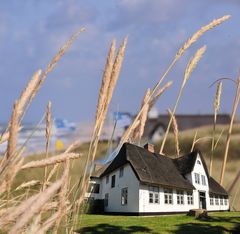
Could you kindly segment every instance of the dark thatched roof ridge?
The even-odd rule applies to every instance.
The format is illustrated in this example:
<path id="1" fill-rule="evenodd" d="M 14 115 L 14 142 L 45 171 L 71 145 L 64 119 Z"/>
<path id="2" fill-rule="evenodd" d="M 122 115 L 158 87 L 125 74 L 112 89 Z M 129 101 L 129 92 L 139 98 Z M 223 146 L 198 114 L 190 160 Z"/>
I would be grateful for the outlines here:
<path id="1" fill-rule="evenodd" d="M 209 175 L 206 163 L 204 158 L 202 154 L 199 150 L 196 150 L 186 155 L 180 157 L 176 159 L 173 159 L 173 160 L 179 171 L 182 175 L 184 175 L 190 173 L 192 171 L 196 161 L 198 155 L 200 156 L 202 163 L 208 178 L 209 178 Z"/>
<path id="2" fill-rule="evenodd" d="M 182 176 L 179 172 L 172 159 L 158 154 L 149 152 L 148 150 L 138 146 L 129 143 L 125 143 L 122 147 L 118 154 L 106 170 L 102 173 L 101 177 L 106 175 L 110 173 L 120 167 L 128 163 L 130 164 L 137 177 L 140 181 L 144 183 L 160 185 L 169 187 L 173 187 L 191 190 L 195 189 L 193 185 Z"/>

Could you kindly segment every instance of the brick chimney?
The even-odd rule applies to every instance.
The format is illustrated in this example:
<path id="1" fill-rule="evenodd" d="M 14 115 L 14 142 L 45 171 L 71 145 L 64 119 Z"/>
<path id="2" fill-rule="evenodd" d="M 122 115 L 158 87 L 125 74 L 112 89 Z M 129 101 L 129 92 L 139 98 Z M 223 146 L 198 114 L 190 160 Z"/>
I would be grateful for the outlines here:
<path id="1" fill-rule="evenodd" d="M 154 145 L 149 143 L 148 143 L 144 145 L 144 148 L 148 150 L 149 152 L 154 153 L 155 153 Z"/>

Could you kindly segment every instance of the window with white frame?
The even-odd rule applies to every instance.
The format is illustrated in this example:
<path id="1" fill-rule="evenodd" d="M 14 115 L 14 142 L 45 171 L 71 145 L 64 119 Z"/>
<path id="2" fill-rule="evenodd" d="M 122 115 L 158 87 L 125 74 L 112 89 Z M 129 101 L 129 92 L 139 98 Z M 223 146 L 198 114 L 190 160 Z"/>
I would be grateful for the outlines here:
<path id="1" fill-rule="evenodd" d="M 128 188 L 123 188 L 121 191 L 121 205 L 127 205 L 128 199 Z"/>
<path id="2" fill-rule="evenodd" d="M 210 195 L 210 205 L 214 205 L 214 199 L 213 195 Z"/>
<path id="3" fill-rule="evenodd" d="M 107 175 L 106 178 L 106 184 L 110 183 L 109 182 L 109 175 Z"/>
<path id="4" fill-rule="evenodd" d="M 219 197 L 217 195 L 215 198 L 215 205 L 219 205 Z"/>
<path id="5" fill-rule="evenodd" d="M 203 175 L 201 175 L 202 185 L 204 185 L 205 187 L 206 183 L 206 177 Z"/>
<path id="6" fill-rule="evenodd" d="M 155 204 L 159 203 L 159 188 L 154 186 L 149 186 L 149 203 L 153 204 L 154 202 Z"/>
<path id="7" fill-rule="evenodd" d="M 173 194 L 172 189 L 164 189 L 164 203 L 167 204 L 173 204 Z"/>
<path id="8" fill-rule="evenodd" d="M 223 205 L 223 197 L 221 195 L 220 200 L 220 205 Z"/>
<path id="9" fill-rule="evenodd" d="M 228 199 L 226 197 L 224 200 L 224 204 L 227 205 L 228 205 Z"/>
<path id="10" fill-rule="evenodd" d="M 195 177 L 195 182 L 196 184 L 200 184 L 200 175 L 198 173 L 194 173 Z"/>
<path id="11" fill-rule="evenodd" d="M 187 192 L 187 201 L 188 205 L 193 205 L 193 192 Z"/>
<path id="12" fill-rule="evenodd" d="M 104 202 L 104 206 L 107 207 L 108 205 L 109 198 L 109 194 L 107 192 L 105 195 Z"/>
<path id="13" fill-rule="evenodd" d="M 181 190 L 177 190 L 177 204 L 181 205 L 184 204 L 184 192 Z"/>
<path id="14" fill-rule="evenodd" d="M 119 178 L 123 177 L 124 173 L 124 167 L 121 167 L 119 173 Z"/>

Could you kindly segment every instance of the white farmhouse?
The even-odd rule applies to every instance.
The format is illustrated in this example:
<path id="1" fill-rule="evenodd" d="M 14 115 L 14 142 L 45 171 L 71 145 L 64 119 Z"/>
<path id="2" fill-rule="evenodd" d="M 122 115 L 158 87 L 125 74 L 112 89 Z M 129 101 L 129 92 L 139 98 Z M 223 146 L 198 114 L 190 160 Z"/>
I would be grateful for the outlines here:
<path id="1" fill-rule="evenodd" d="M 195 151 L 187 155 L 174 159 L 155 153 L 152 145 L 148 144 L 143 148 L 126 142 L 122 147 L 117 156 L 109 163 L 96 172 L 91 178 L 91 183 L 92 193 L 87 196 L 96 199 L 104 199 L 104 211 L 109 213 L 139 215 L 152 215 L 168 213 L 185 213 L 192 209 L 196 209 L 201 208 L 210 211 L 218 211 L 229 210 L 229 204 L 228 195 L 224 188 L 216 182 L 213 178 L 209 176 L 205 161 L 200 151 Z"/>

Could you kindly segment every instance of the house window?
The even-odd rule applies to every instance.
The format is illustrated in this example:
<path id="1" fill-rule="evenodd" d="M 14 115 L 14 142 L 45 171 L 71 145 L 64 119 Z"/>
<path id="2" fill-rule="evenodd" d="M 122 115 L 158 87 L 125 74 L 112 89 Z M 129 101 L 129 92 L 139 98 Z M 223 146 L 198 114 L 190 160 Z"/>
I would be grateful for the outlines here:
<path id="1" fill-rule="evenodd" d="M 188 205 L 193 205 L 193 192 L 187 192 L 187 201 Z"/>
<path id="2" fill-rule="evenodd" d="M 202 183 L 202 185 L 206 185 L 206 179 L 204 175 L 201 175 Z"/>
<path id="3" fill-rule="evenodd" d="M 215 205 L 219 205 L 219 199 L 217 195 L 215 198 Z"/>
<path id="4" fill-rule="evenodd" d="M 121 191 L 121 205 L 127 205 L 128 195 L 128 188 L 123 188 Z"/>
<path id="5" fill-rule="evenodd" d="M 228 199 L 226 197 L 224 200 L 224 204 L 227 205 L 228 205 Z"/>
<path id="6" fill-rule="evenodd" d="M 106 178 L 106 184 L 110 183 L 109 182 L 109 175 L 107 175 Z"/>
<path id="7" fill-rule="evenodd" d="M 108 193 L 105 194 L 104 205 L 106 207 L 108 207 L 109 195 Z"/>
<path id="8" fill-rule="evenodd" d="M 119 178 L 122 177 L 123 177 L 124 172 L 124 168 L 122 167 L 121 166 L 119 173 Z"/>
<path id="9" fill-rule="evenodd" d="M 90 183 L 88 188 L 88 192 L 90 193 L 99 194 L 100 188 L 100 184 Z"/>
<path id="10" fill-rule="evenodd" d="M 111 187 L 114 188 L 115 186 L 115 178 L 116 178 L 114 174 L 111 179 Z"/>
<path id="11" fill-rule="evenodd" d="M 164 189 L 164 203 L 167 204 L 173 204 L 173 194 L 171 189 Z"/>
<path id="12" fill-rule="evenodd" d="M 177 190 L 177 204 L 184 204 L 184 192 L 180 190 Z"/>
<path id="13" fill-rule="evenodd" d="M 153 203 L 151 204 L 156 203 L 154 204 L 159 203 L 159 189 L 158 187 L 154 187 L 150 186 L 149 189 L 149 203 Z"/>
<path id="14" fill-rule="evenodd" d="M 199 160 L 197 160 L 197 164 L 201 165 L 201 161 Z"/>
<path id="15" fill-rule="evenodd" d="M 198 173 L 194 173 L 195 177 L 195 182 L 196 184 L 200 184 L 200 175 Z"/>
<path id="16" fill-rule="evenodd" d="M 220 205 L 223 205 L 223 197 L 220 197 Z"/>
<path id="17" fill-rule="evenodd" d="M 210 195 L 210 205 L 214 205 L 214 199 L 213 195 Z"/>

